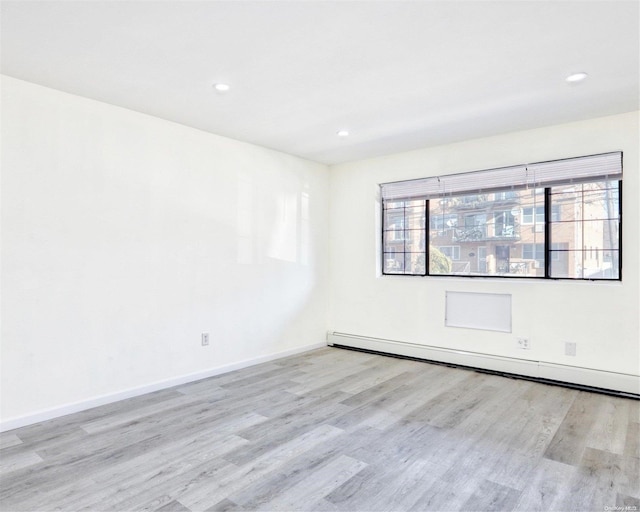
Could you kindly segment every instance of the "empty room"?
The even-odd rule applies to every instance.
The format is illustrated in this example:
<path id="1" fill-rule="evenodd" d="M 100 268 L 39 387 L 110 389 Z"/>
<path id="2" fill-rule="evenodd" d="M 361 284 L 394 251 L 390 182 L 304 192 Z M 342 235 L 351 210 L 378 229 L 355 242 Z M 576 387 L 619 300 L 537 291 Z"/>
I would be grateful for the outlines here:
<path id="1" fill-rule="evenodd" d="M 423 511 L 639 511 L 640 507 L 640 2 L 576 0 L 362 1 L 0 0 L 1 180 L 0 510 L 4 512 Z"/>

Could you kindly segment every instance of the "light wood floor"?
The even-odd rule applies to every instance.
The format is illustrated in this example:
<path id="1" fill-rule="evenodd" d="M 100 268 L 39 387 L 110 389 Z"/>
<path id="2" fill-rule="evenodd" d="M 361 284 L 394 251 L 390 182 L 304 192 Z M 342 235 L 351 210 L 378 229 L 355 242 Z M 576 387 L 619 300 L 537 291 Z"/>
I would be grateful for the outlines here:
<path id="1" fill-rule="evenodd" d="M 571 510 L 601 512 L 619 507 L 640 511 L 640 410 L 638 401 L 595 394 L 428 364 L 332 348 L 325 348 L 11 431 L 1 435 L 1 511 L 120 511 L 137 510 L 176 511 L 258 510 L 319 511 Z"/>

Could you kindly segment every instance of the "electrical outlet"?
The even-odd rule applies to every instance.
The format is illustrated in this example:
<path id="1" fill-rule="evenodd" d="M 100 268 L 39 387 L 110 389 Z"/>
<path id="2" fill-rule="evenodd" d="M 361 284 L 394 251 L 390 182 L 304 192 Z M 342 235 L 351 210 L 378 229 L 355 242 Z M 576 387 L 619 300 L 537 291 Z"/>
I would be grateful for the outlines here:
<path id="1" fill-rule="evenodd" d="M 517 345 L 517 348 L 527 350 L 531 349 L 531 344 L 529 338 L 519 337 L 518 337 L 516 341 Z"/>
<path id="2" fill-rule="evenodd" d="M 575 342 L 565 342 L 565 355 L 570 356 L 576 356 L 577 347 Z"/>
<path id="3" fill-rule="evenodd" d="M 201 345 L 204 346 L 208 346 L 209 344 L 209 333 L 202 333 L 201 338 Z"/>

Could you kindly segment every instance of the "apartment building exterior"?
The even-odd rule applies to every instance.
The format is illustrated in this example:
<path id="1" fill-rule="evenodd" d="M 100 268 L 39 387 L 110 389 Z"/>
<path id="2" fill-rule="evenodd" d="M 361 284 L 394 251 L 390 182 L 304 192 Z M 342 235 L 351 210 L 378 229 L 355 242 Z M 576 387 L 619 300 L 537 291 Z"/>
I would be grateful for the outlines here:
<path id="1" fill-rule="evenodd" d="M 441 270 L 430 268 L 429 274 L 484 275 L 519 277 L 545 277 L 545 188 L 530 188 L 489 193 L 447 197 L 429 200 L 428 218 L 426 201 L 402 201 L 385 205 L 384 248 L 384 273 L 394 273 L 394 269 L 400 269 L 400 273 L 424 273 L 427 217 L 429 222 L 428 237 L 430 251 L 440 251 L 449 261 L 448 269 Z M 617 278 L 619 262 L 619 196 L 618 181 L 597 182 L 554 187 L 550 189 L 549 228 L 550 242 L 549 263 L 554 277 Z"/>

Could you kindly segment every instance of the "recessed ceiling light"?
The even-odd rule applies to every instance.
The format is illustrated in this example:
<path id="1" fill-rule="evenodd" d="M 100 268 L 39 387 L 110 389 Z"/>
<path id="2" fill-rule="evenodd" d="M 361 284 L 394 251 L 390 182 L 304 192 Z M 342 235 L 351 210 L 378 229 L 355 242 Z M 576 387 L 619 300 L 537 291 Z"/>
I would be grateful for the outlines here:
<path id="1" fill-rule="evenodd" d="M 229 90 L 230 88 L 231 87 L 227 84 L 223 83 L 216 83 L 213 85 L 214 89 L 215 89 L 220 92 L 225 92 Z"/>
<path id="2" fill-rule="evenodd" d="M 574 73 L 566 77 L 566 82 L 571 83 L 575 83 L 580 82 L 587 78 L 587 73 L 583 72 L 577 72 L 579 73 Z"/>
<path id="3" fill-rule="evenodd" d="M 338 130 L 337 135 L 340 137 L 345 137 L 349 136 L 349 132 L 350 131 L 342 129 L 344 130 Z"/>

